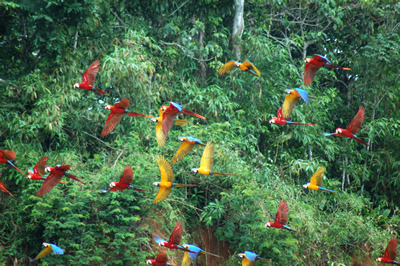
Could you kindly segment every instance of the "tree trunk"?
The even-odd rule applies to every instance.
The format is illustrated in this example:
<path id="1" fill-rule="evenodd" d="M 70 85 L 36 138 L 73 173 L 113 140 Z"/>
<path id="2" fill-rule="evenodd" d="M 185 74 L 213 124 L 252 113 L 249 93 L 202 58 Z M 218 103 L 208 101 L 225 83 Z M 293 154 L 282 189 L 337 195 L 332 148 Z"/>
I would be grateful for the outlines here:
<path id="1" fill-rule="evenodd" d="M 241 55 L 240 48 L 240 42 L 244 28 L 244 21 L 243 17 L 244 9 L 244 0 L 235 0 L 235 14 L 233 22 L 232 40 L 233 52 L 236 60 L 239 60 Z"/>

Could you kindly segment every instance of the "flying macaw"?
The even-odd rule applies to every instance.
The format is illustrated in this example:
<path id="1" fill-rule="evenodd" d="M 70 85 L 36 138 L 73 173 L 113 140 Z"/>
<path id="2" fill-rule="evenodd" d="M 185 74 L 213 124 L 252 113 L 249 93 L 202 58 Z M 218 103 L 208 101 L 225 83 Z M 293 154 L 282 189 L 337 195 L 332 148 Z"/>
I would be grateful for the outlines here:
<path id="1" fill-rule="evenodd" d="M 246 60 L 242 63 L 231 60 L 222 66 L 218 71 L 219 76 L 223 76 L 224 75 L 235 68 L 239 68 L 239 69 L 255 76 L 261 77 L 259 70 L 250 62 Z"/>
<path id="2" fill-rule="evenodd" d="M 43 243 L 43 245 L 45 248 L 33 259 L 31 259 L 31 262 L 33 262 L 36 260 L 38 260 L 47 255 L 52 253 L 59 255 L 63 255 L 64 253 L 63 249 L 62 249 L 56 245 L 51 243 Z"/>
<path id="3" fill-rule="evenodd" d="M 74 88 L 79 88 L 90 91 L 94 91 L 95 93 L 100 95 L 104 94 L 108 95 L 108 93 L 104 92 L 104 91 L 94 87 L 93 88 L 96 76 L 99 70 L 100 61 L 98 59 L 94 62 L 87 68 L 82 77 L 82 83 L 76 83 L 74 84 Z"/>
<path id="4" fill-rule="evenodd" d="M 214 144 L 211 144 L 211 142 L 208 142 L 203 152 L 203 153 L 200 164 L 200 168 L 194 168 L 190 171 L 194 173 L 199 173 L 203 175 L 213 175 L 217 176 L 234 175 L 239 175 L 237 174 L 229 174 L 216 172 L 212 172 L 213 164 Z"/>
<path id="5" fill-rule="evenodd" d="M 37 196 L 41 197 L 42 196 L 48 192 L 53 188 L 60 182 L 62 177 L 65 176 L 75 180 L 83 184 L 85 184 L 85 183 L 77 179 L 74 175 L 67 173 L 68 170 L 70 170 L 70 165 L 58 165 L 55 167 L 47 167 L 45 168 L 45 172 L 49 173 L 49 174 L 43 183 L 40 189 L 37 193 Z"/>
<path id="6" fill-rule="evenodd" d="M 178 140 L 182 143 L 175 154 L 171 161 L 171 163 L 175 165 L 178 162 L 186 156 L 195 146 L 197 144 L 201 146 L 206 146 L 205 144 L 200 141 L 202 140 L 192 137 L 179 137 Z"/>
<path id="7" fill-rule="evenodd" d="M 400 263 L 395 260 L 396 258 L 396 254 L 397 250 L 398 240 L 394 238 L 390 240 L 384 254 L 384 257 L 378 257 L 376 260 L 376 261 L 385 263 L 390 264 L 394 264 L 399 265 Z"/>
<path id="8" fill-rule="evenodd" d="M 161 106 L 159 111 L 160 113 L 160 119 L 161 117 L 161 112 L 163 112 L 162 119 L 162 129 L 165 134 L 169 133 L 168 132 L 171 128 L 178 114 L 181 113 L 188 115 L 194 116 L 203 119 L 205 119 L 205 117 L 188 110 L 181 108 L 183 107 L 179 104 L 171 101 L 169 106 Z"/>
<path id="9" fill-rule="evenodd" d="M 110 110 L 111 112 L 108 117 L 102 132 L 101 133 L 101 137 L 103 138 L 111 132 L 113 131 L 116 126 L 121 120 L 124 114 L 134 117 L 138 116 L 151 117 L 153 116 L 147 115 L 137 113 L 127 110 L 130 101 L 126 99 L 122 99 L 121 102 L 116 103 L 115 106 L 107 105 L 106 104 L 105 109 Z"/>
<path id="10" fill-rule="evenodd" d="M 164 157 L 165 156 L 159 156 L 158 159 L 158 163 L 161 175 L 161 182 L 155 182 L 154 181 L 153 186 L 158 186 L 159 190 L 152 204 L 156 204 L 160 202 L 166 198 L 171 192 L 172 191 L 172 187 L 193 187 L 198 185 L 190 184 L 182 184 L 174 183 L 174 176 L 171 165 L 169 163 Z"/>
<path id="11" fill-rule="evenodd" d="M 186 251 L 188 251 L 188 249 L 182 247 L 180 244 L 182 237 L 183 227 L 182 229 L 181 222 L 177 222 L 175 225 L 174 229 L 168 241 L 158 236 L 155 236 L 155 242 L 159 244 L 159 246 L 163 246 L 168 248 L 171 249 L 178 249 Z"/>
<path id="12" fill-rule="evenodd" d="M 136 190 L 137 191 L 143 192 L 146 190 L 140 189 L 132 185 L 131 184 L 133 180 L 133 171 L 131 167 L 132 166 L 125 166 L 123 175 L 121 177 L 119 182 L 111 182 L 110 185 L 111 189 L 107 190 L 100 190 L 104 193 L 111 192 L 122 191 L 126 189 Z"/>
<path id="13" fill-rule="evenodd" d="M 288 120 L 289 120 L 290 116 L 291 113 L 295 105 L 301 97 L 306 103 L 306 104 L 310 104 L 309 98 L 316 99 L 316 98 L 308 96 L 308 92 L 299 88 L 294 88 L 296 89 L 290 89 L 285 91 L 286 94 L 288 94 L 285 98 L 285 100 L 282 107 L 282 116 Z"/>
<path id="14" fill-rule="evenodd" d="M 25 175 L 25 173 L 16 167 L 11 161 L 16 159 L 16 153 L 14 151 L 8 150 L 0 150 L 0 163 L 7 163 L 16 170 Z"/>
<path id="15" fill-rule="evenodd" d="M 360 106 L 358 112 L 346 129 L 341 128 L 337 128 L 334 133 L 323 133 L 324 136 L 332 136 L 330 135 L 345 137 L 352 139 L 353 139 L 358 142 L 367 146 L 369 146 L 366 142 L 360 139 L 355 135 L 362 127 L 363 122 L 365 117 L 365 111 L 364 107 Z"/>
<path id="16" fill-rule="evenodd" d="M 10 192 L 9 192 L 4 184 L 4 183 L 5 182 L 0 180 L 0 190 L 11 195 L 14 199 L 16 197 Z"/>
<path id="17" fill-rule="evenodd" d="M 256 261 L 258 260 L 265 261 L 269 261 L 269 259 L 266 259 L 259 256 L 255 253 L 250 251 L 245 251 L 244 253 L 240 253 L 237 255 L 241 258 L 243 258 L 242 263 L 243 266 L 251 266 L 255 265 Z"/>
<path id="18" fill-rule="evenodd" d="M 316 124 L 311 124 L 295 122 L 290 121 L 289 118 L 287 118 L 283 117 L 282 112 L 283 105 L 277 112 L 277 117 L 274 117 L 269 120 L 269 123 L 274 124 L 283 125 L 287 124 L 292 125 L 303 125 L 312 126 L 316 126 Z"/>
<path id="19" fill-rule="evenodd" d="M 45 169 L 47 162 L 47 160 L 50 158 L 48 157 L 44 157 L 38 161 L 34 167 L 33 171 L 32 169 L 30 169 L 28 170 L 28 174 L 27 178 L 29 179 L 40 180 L 44 180 L 47 178 L 43 176 L 45 175 Z"/>
<path id="20" fill-rule="evenodd" d="M 312 82 L 314 78 L 316 72 L 322 67 L 333 68 L 345 70 L 352 70 L 349 68 L 336 66 L 332 65 L 330 61 L 325 57 L 320 55 L 314 54 L 314 58 L 305 58 L 304 61 L 306 63 L 305 67 L 304 78 L 304 82 L 305 86 L 309 86 Z"/>
<path id="21" fill-rule="evenodd" d="M 147 265 L 164 266 L 170 266 L 170 264 L 166 262 L 168 262 L 168 258 L 166 254 L 164 253 L 158 253 L 156 260 L 152 259 L 148 259 L 146 262 Z"/>
<path id="22" fill-rule="evenodd" d="M 184 244 L 181 246 L 185 248 L 189 251 L 185 251 L 184 256 L 182 263 L 182 266 L 190 266 L 191 262 L 196 260 L 196 259 L 199 254 L 203 254 L 210 255 L 217 257 L 222 258 L 221 256 L 211 253 L 207 252 L 196 246 L 191 244 Z"/>
<path id="23" fill-rule="evenodd" d="M 299 232 L 299 231 L 292 229 L 286 225 L 288 218 L 288 211 L 289 209 L 287 203 L 282 199 L 280 202 L 276 216 L 275 221 L 273 222 L 267 222 L 265 223 L 265 227 L 272 227 L 280 229 L 282 229 L 282 228 L 290 231 Z"/>
<path id="24" fill-rule="evenodd" d="M 334 193 L 338 193 L 336 191 L 330 190 L 323 187 L 321 187 L 322 182 L 322 178 L 324 174 L 326 167 L 320 167 L 314 174 L 311 178 L 310 182 L 306 184 L 303 185 L 304 188 L 306 188 L 314 190 L 321 190 L 330 192 Z"/>

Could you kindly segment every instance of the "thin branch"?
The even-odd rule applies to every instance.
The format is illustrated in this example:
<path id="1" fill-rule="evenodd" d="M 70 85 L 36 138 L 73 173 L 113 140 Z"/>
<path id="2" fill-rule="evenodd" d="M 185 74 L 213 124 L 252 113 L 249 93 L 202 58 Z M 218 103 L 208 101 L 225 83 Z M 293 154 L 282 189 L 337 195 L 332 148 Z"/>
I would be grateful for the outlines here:
<path id="1" fill-rule="evenodd" d="M 114 163 L 113 168 L 115 168 L 117 162 L 120 157 L 123 153 L 123 151 L 121 151 L 121 152 L 118 156 Z"/>
<path id="2" fill-rule="evenodd" d="M 117 150 L 119 150 L 109 145 L 105 142 L 95 136 L 84 131 L 82 132 L 96 139 L 100 142 L 104 144 L 106 146 L 112 149 Z"/>
<path id="3" fill-rule="evenodd" d="M 186 4 L 189 0 L 188 0 L 185 2 L 180 6 L 173 12 L 167 17 L 169 17 L 173 15 L 175 13 Z"/>
<path id="4" fill-rule="evenodd" d="M 77 43 L 78 37 L 78 31 L 76 31 L 75 39 L 74 48 L 73 54 L 77 53 L 76 52 Z"/>
<path id="5" fill-rule="evenodd" d="M 119 17 L 116 13 L 112 11 L 112 9 L 109 10 L 114 14 L 114 17 L 115 15 L 117 19 L 123 24 L 126 29 L 127 27 L 127 26 Z"/>
<path id="6" fill-rule="evenodd" d="M 176 46 L 182 50 L 185 51 L 186 48 L 183 46 L 179 44 L 175 43 L 168 43 L 161 40 L 160 42 L 163 44 L 168 45 Z M 202 62 L 206 62 L 210 61 L 214 59 L 214 57 L 205 60 L 196 58 L 191 56 L 187 56 L 190 57 L 192 59 Z"/>

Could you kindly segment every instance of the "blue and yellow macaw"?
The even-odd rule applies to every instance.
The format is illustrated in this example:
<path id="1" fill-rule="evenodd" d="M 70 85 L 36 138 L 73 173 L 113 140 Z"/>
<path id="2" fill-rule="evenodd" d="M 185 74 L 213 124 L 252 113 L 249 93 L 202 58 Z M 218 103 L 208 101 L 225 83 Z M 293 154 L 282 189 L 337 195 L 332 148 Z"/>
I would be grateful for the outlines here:
<path id="1" fill-rule="evenodd" d="M 255 253 L 250 251 L 245 251 L 244 253 L 240 253 L 237 255 L 241 258 L 243 258 L 242 263 L 243 266 L 251 266 L 255 265 L 256 261 L 258 260 L 265 261 L 269 261 L 269 259 L 266 259 L 259 256 Z"/>
<path id="2" fill-rule="evenodd" d="M 308 96 L 308 92 L 299 88 L 295 88 L 297 89 L 290 89 L 285 91 L 286 94 L 288 94 L 285 98 L 285 100 L 282 107 L 282 115 L 284 119 L 289 120 L 290 120 L 290 115 L 293 109 L 295 104 L 297 103 L 300 98 L 304 100 L 307 104 L 310 104 L 309 98 L 315 99 L 317 98 L 310 97 Z"/>
<path id="3" fill-rule="evenodd" d="M 63 249 L 62 249 L 54 244 L 44 242 L 43 245 L 45 248 L 33 259 L 31 259 L 31 262 L 38 260 L 47 255 L 53 252 L 58 255 L 63 255 L 64 253 Z"/>
<path id="4" fill-rule="evenodd" d="M 187 250 L 184 254 L 183 263 L 182 261 L 182 266 L 188 266 L 193 262 L 191 261 L 195 261 L 198 255 L 199 254 L 203 254 L 215 256 L 221 258 L 222 258 L 221 256 L 211 253 L 205 251 L 198 247 L 194 245 L 188 244 L 183 244 L 182 246 L 192 252 L 187 252 Z"/>
<path id="5" fill-rule="evenodd" d="M 206 144 L 202 143 L 200 139 L 192 137 L 179 137 L 178 140 L 182 143 L 175 154 L 171 161 L 171 163 L 175 165 L 178 162 L 182 159 L 194 148 L 196 144 L 203 146 L 206 146 Z"/>
<path id="6" fill-rule="evenodd" d="M 323 187 L 321 187 L 322 182 L 322 178 L 324 174 L 326 167 L 320 167 L 314 174 L 311 178 L 310 182 L 306 184 L 303 185 L 304 188 L 306 188 L 314 190 L 321 190 L 330 192 L 334 193 L 338 193 L 336 191 L 330 190 Z"/>

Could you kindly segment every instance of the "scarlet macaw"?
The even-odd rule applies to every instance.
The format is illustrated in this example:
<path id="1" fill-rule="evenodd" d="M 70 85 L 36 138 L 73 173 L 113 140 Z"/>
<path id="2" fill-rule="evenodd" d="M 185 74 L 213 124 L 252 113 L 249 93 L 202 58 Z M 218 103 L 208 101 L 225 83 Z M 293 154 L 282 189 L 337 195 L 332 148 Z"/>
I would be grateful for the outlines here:
<path id="1" fill-rule="evenodd" d="M 324 136 L 332 136 L 330 135 L 345 137 L 352 139 L 353 139 L 358 142 L 367 146 L 369 146 L 366 142 L 360 139 L 355 135 L 362 127 L 363 122 L 365 117 L 365 109 L 361 106 L 360 105 L 358 112 L 352 121 L 348 126 L 346 129 L 341 128 L 337 128 L 334 133 L 323 133 Z"/>
<path id="2" fill-rule="evenodd" d="M 116 103 L 115 106 L 107 105 L 104 108 L 111 111 L 106 121 L 105 125 L 101 134 L 102 139 L 103 138 L 111 132 L 113 131 L 116 126 L 121 120 L 124 114 L 134 117 L 138 116 L 151 117 L 153 116 L 147 115 L 137 113 L 127 110 L 130 101 L 126 99 L 122 99 L 121 102 Z"/>
<path id="3" fill-rule="evenodd" d="M 28 174 L 27 178 L 29 179 L 40 180 L 44 180 L 47 178 L 43 176 L 45 175 L 45 169 L 47 162 L 47 160 L 50 158 L 48 157 L 44 157 L 38 161 L 34 167 L 33 171 L 32 169 L 30 169 L 28 170 Z"/>
<path id="4" fill-rule="evenodd" d="M 159 190 L 152 204 L 156 204 L 160 202 L 166 198 L 171 192 L 172 191 L 172 187 L 193 187 L 198 185 L 190 184 L 182 184 L 174 183 L 174 176 L 171 165 L 169 163 L 163 156 L 159 156 L 158 159 L 158 164 L 160 169 L 161 177 L 161 182 L 155 182 L 154 181 L 153 186 L 158 186 Z"/>
<path id="5" fill-rule="evenodd" d="M 259 77 L 261 76 L 259 70 L 250 62 L 246 60 L 242 63 L 231 60 L 231 61 L 228 62 L 221 67 L 218 72 L 219 76 L 223 76 L 224 75 L 228 72 L 234 69 L 234 68 L 238 68 L 243 71 L 247 71 L 246 72 Z"/>
<path id="6" fill-rule="evenodd" d="M 201 146 L 206 146 L 205 144 L 200 141 L 202 140 L 192 137 L 179 137 L 178 140 L 182 143 L 175 154 L 171 161 L 171 163 L 175 165 L 178 162 L 186 156 L 195 146 L 197 144 Z"/>
<path id="7" fill-rule="evenodd" d="M 272 227 L 280 229 L 282 228 L 290 231 L 299 232 L 299 231 L 292 229 L 286 225 L 288 218 L 288 211 L 289 209 L 287 203 L 283 200 L 281 200 L 279 205 L 277 214 L 274 222 L 267 222 L 265 223 L 265 227 Z"/>
<path id="8" fill-rule="evenodd" d="M 11 161 L 16 159 L 16 153 L 14 151 L 8 150 L 0 150 L 0 163 L 7 163 L 16 170 L 25 175 L 25 173 L 16 167 Z"/>
<path id="9" fill-rule="evenodd" d="M 242 263 L 243 266 L 251 266 L 255 265 L 256 261 L 258 260 L 265 261 L 269 261 L 269 259 L 266 259 L 259 256 L 255 253 L 250 251 L 245 251 L 244 253 L 240 253 L 237 255 L 241 258 L 243 258 Z"/>
<path id="10" fill-rule="evenodd" d="M 156 260 L 150 259 L 149 258 L 146 262 L 147 265 L 164 266 L 170 266 L 170 264 L 166 262 L 168 262 L 168 258 L 166 254 L 164 253 L 158 253 Z"/>
<path id="11" fill-rule="evenodd" d="M 303 185 L 304 188 L 306 188 L 314 190 L 321 190 L 330 192 L 334 193 L 338 193 L 336 191 L 330 190 L 323 187 L 321 187 L 322 182 L 322 178 L 324 174 L 326 167 L 320 167 L 314 174 L 311 178 L 310 182 L 306 184 Z"/>
<path id="12" fill-rule="evenodd" d="M 322 67 L 333 68 L 345 70 L 352 70 L 349 68 L 336 66 L 332 65 L 330 61 L 325 57 L 320 55 L 314 54 L 314 58 L 305 58 L 304 61 L 306 63 L 305 67 L 304 78 L 304 82 L 305 86 L 309 86 L 312 82 L 314 78 L 316 72 Z"/>
<path id="13" fill-rule="evenodd" d="M 53 252 L 55 254 L 59 255 L 63 255 L 64 253 L 63 249 L 54 244 L 48 243 L 43 243 L 43 245 L 45 248 L 33 259 L 31 259 L 31 262 L 33 262 L 36 260 L 38 260 L 47 255 Z"/>
<path id="14" fill-rule="evenodd" d="M 190 171 L 194 173 L 199 173 L 203 175 L 213 175 L 217 176 L 232 175 L 238 175 L 236 174 L 229 174 L 216 172 L 212 172 L 213 164 L 214 144 L 211 144 L 211 142 L 208 142 L 203 152 L 203 153 L 200 164 L 200 168 L 194 168 Z"/>
<path id="15" fill-rule="evenodd" d="M 107 190 L 100 190 L 104 193 L 111 192 L 122 191 L 126 189 L 136 190 L 137 191 L 143 192 L 146 190 L 140 189 L 132 185 L 131 184 L 133 180 L 133 172 L 131 166 L 125 166 L 123 175 L 121 177 L 119 182 L 111 182 L 110 185 L 111 189 Z"/>
<path id="16" fill-rule="evenodd" d="M 171 101 L 169 106 L 161 106 L 159 111 L 160 113 L 160 119 L 161 117 L 161 112 L 163 112 L 162 119 L 162 129 L 165 134 L 169 133 L 168 132 L 171 128 L 178 114 L 181 113 L 188 115 L 194 116 L 203 119 L 205 119 L 205 117 L 188 110 L 183 109 L 181 105 L 177 103 Z"/>
<path id="17" fill-rule="evenodd" d="M 76 83 L 74 84 L 74 88 L 79 88 L 90 91 L 94 91 L 95 93 L 100 95 L 104 94 L 108 95 L 108 93 L 107 93 L 102 90 L 93 87 L 94 85 L 95 79 L 99 69 L 100 62 L 101 61 L 97 60 L 91 64 L 84 73 L 82 77 L 82 83 Z"/>
<path id="18" fill-rule="evenodd" d="M 16 197 L 10 192 L 9 192 L 4 184 L 4 183 L 5 182 L 0 180 L 0 190 L 11 195 L 14 199 Z"/>
<path id="19" fill-rule="evenodd" d="M 155 236 L 155 241 L 160 245 L 158 246 L 163 246 L 168 248 L 171 249 L 178 249 L 182 250 L 187 251 L 187 249 L 183 248 L 180 244 L 182 237 L 183 227 L 182 229 L 181 222 L 177 222 L 175 225 L 174 229 L 168 241 L 158 236 Z"/>
<path id="20" fill-rule="evenodd" d="M 400 264 L 400 263 L 395 260 L 396 258 L 396 254 L 397 250 L 398 240 L 394 238 L 390 240 L 384 254 L 384 257 L 378 257 L 376 260 L 376 261 L 385 263 L 390 264 L 396 264 L 396 265 Z"/>
<path id="21" fill-rule="evenodd" d="M 196 246 L 191 244 L 182 244 L 184 245 L 181 245 L 189 251 L 185 251 L 183 260 L 182 265 L 183 266 L 190 266 L 191 263 L 194 262 L 199 254 L 203 254 L 215 256 L 221 258 L 222 258 L 221 256 L 208 252 L 207 252 Z"/>
<path id="22" fill-rule="evenodd" d="M 37 193 L 37 196 L 41 197 L 42 196 L 48 192 L 58 184 L 63 176 L 65 175 L 65 176 L 75 180 L 83 184 L 85 184 L 85 183 L 77 179 L 74 175 L 67 173 L 68 170 L 70 170 L 70 165 L 58 165 L 55 167 L 47 167 L 45 168 L 45 172 L 49 173 L 49 174 L 46 179 Z"/>

